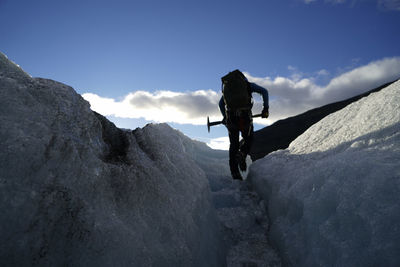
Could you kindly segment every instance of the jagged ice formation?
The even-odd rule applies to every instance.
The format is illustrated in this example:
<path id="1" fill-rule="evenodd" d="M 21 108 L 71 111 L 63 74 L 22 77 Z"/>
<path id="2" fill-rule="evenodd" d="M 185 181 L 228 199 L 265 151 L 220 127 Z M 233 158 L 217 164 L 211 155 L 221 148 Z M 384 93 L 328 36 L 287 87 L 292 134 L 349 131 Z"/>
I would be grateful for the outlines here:
<path id="1" fill-rule="evenodd" d="M 2 213 L 0 220 L 0 266 L 223 266 L 225 262 L 225 253 L 218 222 L 211 201 L 209 185 L 205 173 L 186 152 L 179 138 L 171 134 L 172 130 L 168 125 L 152 125 L 133 131 L 125 131 L 117 128 L 102 116 L 91 111 L 88 103 L 69 86 L 50 80 L 31 77 L 0 53 L 0 206 Z"/>
<path id="2" fill-rule="evenodd" d="M 314 125 L 290 144 L 288 149 L 276 151 L 252 164 L 250 171 L 249 178 L 261 196 L 266 200 L 269 217 L 271 221 L 270 237 L 287 266 L 399 266 L 400 262 L 400 127 L 400 80 L 383 89 L 347 106 L 343 109 L 329 115 Z"/>

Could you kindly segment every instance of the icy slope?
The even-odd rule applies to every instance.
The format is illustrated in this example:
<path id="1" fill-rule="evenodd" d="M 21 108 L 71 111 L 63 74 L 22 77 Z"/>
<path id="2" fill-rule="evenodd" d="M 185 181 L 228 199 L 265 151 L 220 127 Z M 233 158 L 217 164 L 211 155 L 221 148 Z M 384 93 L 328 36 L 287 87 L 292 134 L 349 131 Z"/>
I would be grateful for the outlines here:
<path id="1" fill-rule="evenodd" d="M 150 125 L 132 132 L 120 130 L 103 117 L 90 111 L 89 105 L 70 87 L 47 79 L 33 79 L 0 53 L 0 208 L 2 213 L 0 217 L 0 266 L 223 266 L 225 262 L 218 221 L 211 203 L 210 189 L 204 172 L 186 151 L 175 131 L 165 125 Z"/>
<path id="2" fill-rule="evenodd" d="M 332 103 L 316 108 L 295 116 L 280 120 L 269 126 L 254 132 L 254 140 L 250 154 L 253 161 L 264 157 L 271 152 L 281 149 L 285 149 L 289 147 L 290 143 L 306 131 L 311 126 L 322 119 L 326 116 L 337 111 L 358 100 L 372 93 L 377 92 L 396 81 L 393 81 L 361 94 L 339 102 Z"/>
<path id="3" fill-rule="evenodd" d="M 310 128 L 302 135 L 292 142 L 288 149 L 275 152 L 256 162 L 251 167 L 249 178 L 254 186 L 266 201 L 271 222 L 270 237 L 288 266 L 400 266 L 400 175 L 400 80 L 381 91 L 370 95 L 325 118 Z"/>

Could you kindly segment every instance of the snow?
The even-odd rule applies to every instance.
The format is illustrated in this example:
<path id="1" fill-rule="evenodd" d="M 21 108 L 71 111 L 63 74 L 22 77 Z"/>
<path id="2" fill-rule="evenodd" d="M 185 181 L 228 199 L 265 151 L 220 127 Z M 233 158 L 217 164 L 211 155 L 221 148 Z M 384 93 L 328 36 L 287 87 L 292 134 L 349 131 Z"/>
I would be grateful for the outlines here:
<path id="1" fill-rule="evenodd" d="M 213 190 L 213 201 L 216 208 L 218 216 L 224 228 L 224 236 L 228 243 L 227 260 L 227 266 L 232 267 L 252 266 L 263 267 L 282 267 L 280 259 L 275 249 L 272 248 L 268 240 L 268 236 L 267 231 L 269 223 L 265 210 L 265 202 L 261 200 L 248 183 L 245 181 L 232 180 L 229 174 L 220 180 L 226 184 L 222 187 Z"/>
<path id="2" fill-rule="evenodd" d="M 0 258 L 0 266 L 202 266 L 282 266 L 276 251 L 269 244 L 267 235 L 268 223 L 264 204 L 245 182 L 233 181 L 230 175 L 227 151 L 213 150 L 204 143 L 192 140 L 165 124 L 152 124 L 133 130 L 119 129 L 104 117 L 90 110 L 89 104 L 69 86 L 51 80 L 31 77 L 0 53 L 0 208 L 2 212 L 0 221 Z"/>
<path id="3" fill-rule="evenodd" d="M 210 188 L 205 172 L 194 159 L 194 154 L 198 155 L 197 161 L 207 166 L 206 155 L 200 155 L 199 143 L 193 144 L 166 124 L 150 125 L 134 131 L 121 130 L 102 116 L 93 112 L 88 103 L 69 86 L 50 80 L 31 77 L 0 53 L 0 211 L 0 266 L 224 266 L 226 260 L 219 222 L 212 202 Z"/>
<path id="4" fill-rule="evenodd" d="M 288 149 L 275 152 L 252 164 L 248 178 L 261 196 L 266 200 L 268 213 L 271 221 L 270 232 L 271 241 L 278 249 L 285 264 L 296 266 L 399 266 L 400 258 L 400 179 L 400 80 L 381 91 L 370 95 L 325 118 L 311 127 L 306 132 L 291 143 Z"/>
<path id="5" fill-rule="evenodd" d="M 0 52 L 0 70 L 1 70 L 0 74 L 0 78 L 5 78 L 23 80 L 27 81 L 26 80 L 31 78 L 31 76 L 22 70 L 21 67 L 9 59 L 8 58 L 7 56 Z"/>
<path id="6" fill-rule="evenodd" d="M 282 266 L 276 250 L 286 266 L 400 266 L 400 234 L 400 85 L 399 81 L 324 118 L 291 143 L 288 149 L 276 152 L 252 164 L 246 181 L 231 181 L 226 151 L 211 150 L 206 144 L 191 140 L 166 124 L 151 124 L 133 131 L 119 129 L 105 118 L 91 111 L 88 103 L 69 86 L 50 80 L 31 77 L 0 53 L 0 204 L 2 212 L 0 224 L 0 266 L 53 266 L 62 265 L 95 266 L 258 266 Z M 268 237 L 276 249 L 270 247 Z"/>

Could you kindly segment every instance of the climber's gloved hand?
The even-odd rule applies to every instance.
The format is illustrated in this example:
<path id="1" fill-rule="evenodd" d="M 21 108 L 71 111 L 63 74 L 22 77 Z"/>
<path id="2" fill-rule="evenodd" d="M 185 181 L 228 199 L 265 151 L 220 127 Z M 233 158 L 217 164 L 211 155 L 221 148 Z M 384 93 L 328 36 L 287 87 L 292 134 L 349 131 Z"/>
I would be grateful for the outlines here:
<path id="1" fill-rule="evenodd" d="M 269 113 L 268 108 L 265 108 L 265 106 L 261 113 L 261 117 L 264 118 L 268 118 L 269 117 Z"/>

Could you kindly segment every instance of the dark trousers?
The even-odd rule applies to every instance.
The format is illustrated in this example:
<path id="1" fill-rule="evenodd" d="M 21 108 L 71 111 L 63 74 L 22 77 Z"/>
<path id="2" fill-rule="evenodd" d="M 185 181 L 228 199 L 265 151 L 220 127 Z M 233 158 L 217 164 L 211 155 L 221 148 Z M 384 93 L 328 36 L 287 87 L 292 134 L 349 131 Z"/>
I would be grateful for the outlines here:
<path id="1" fill-rule="evenodd" d="M 244 112 L 246 113 L 238 114 L 233 113 L 228 115 L 227 122 L 227 126 L 229 133 L 230 146 L 229 151 L 229 162 L 231 173 L 238 173 L 239 171 L 237 159 L 238 150 L 247 155 L 250 151 L 251 146 L 253 139 L 253 126 L 252 121 L 251 112 Z M 241 133 L 243 140 L 239 143 L 239 134 Z"/>

